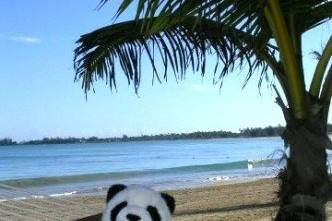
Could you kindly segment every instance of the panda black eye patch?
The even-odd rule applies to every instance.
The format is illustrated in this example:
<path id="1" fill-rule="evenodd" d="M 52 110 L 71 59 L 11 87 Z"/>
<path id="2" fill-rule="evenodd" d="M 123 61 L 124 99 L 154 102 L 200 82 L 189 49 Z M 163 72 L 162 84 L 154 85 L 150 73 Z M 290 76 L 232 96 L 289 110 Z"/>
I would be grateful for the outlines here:
<path id="1" fill-rule="evenodd" d="M 156 207 L 150 206 L 149 207 L 148 205 L 147 210 L 152 218 L 153 221 L 161 221 L 161 218 L 159 213 Z"/>
<path id="2" fill-rule="evenodd" d="M 111 214 L 111 221 L 116 221 L 116 218 L 117 216 L 123 208 L 127 206 L 128 203 L 127 202 L 123 202 L 119 204 L 112 209 Z"/>

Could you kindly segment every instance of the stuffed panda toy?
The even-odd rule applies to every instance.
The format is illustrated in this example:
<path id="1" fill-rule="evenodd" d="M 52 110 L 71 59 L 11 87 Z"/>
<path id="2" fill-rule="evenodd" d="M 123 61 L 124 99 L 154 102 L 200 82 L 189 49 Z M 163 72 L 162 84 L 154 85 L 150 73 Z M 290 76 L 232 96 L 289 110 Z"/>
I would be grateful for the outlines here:
<path id="1" fill-rule="evenodd" d="M 173 197 L 165 193 L 160 193 L 153 190 L 149 188 L 137 185 L 126 186 L 121 184 L 117 184 L 110 187 L 108 191 L 107 198 L 107 202 L 106 207 L 102 215 L 102 221 L 172 221 L 172 215 L 175 209 L 175 201 Z"/>

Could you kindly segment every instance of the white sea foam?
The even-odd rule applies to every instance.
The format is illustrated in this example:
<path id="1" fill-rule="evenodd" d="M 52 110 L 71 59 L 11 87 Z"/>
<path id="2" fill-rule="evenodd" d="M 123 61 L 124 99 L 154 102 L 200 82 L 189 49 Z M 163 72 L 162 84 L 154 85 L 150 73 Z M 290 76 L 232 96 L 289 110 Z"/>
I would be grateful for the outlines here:
<path id="1" fill-rule="evenodd" d="M 27 197 L 15 197 L 17 198 L 13 198 L 13 200 L 18 200 L 16 201 L 23 200 L 27 199 Z"/>
<path id="2" fill-rule="evenodd" d="M 212 177 L 208 178 L 209 181 L 216 182 L 226 181 L 230 179 L 229 176 L 214 176 L 216 177 Z"/>
<path id="3" fill-rule="evenodd" d="M 41 199 L 45 198 L 45 196 L 39 195 L 32 195 L 31 197 L 35 199 Z"/>
<path id="4" fill-rule="evenodd" d="M 71 192 L 60 193 L 52 194 L 48 195 L 51 197 L 57 197 L 68 196 L 73 195 L 77 193 L 77 191 L 73 191 Z"/>
<path id="5" fill-rule="evenodd" d="M 247 164 L 248 171 L 251 171 L 253 168 L 254 161 L 253 160 L 249 160 L 248 159 Z"/>

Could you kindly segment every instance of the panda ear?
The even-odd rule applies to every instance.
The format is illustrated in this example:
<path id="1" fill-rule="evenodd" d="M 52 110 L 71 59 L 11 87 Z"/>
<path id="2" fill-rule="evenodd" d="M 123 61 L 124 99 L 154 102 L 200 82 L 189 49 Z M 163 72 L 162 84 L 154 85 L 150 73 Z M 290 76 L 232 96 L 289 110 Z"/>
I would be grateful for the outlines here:
<path id="1" fill-rule="evenodd" d="M 165 193 L 161 193 L 162 198 L 164 199 L 172 215 L 174 213 L 175 207 L 175 199 L 171 196 Z"/>
<path id="2" fill-rule="evenodd" d="M 106 203 L 107 203 L 118 193 L 126 188 L 126 186 L 122 184 L 114 184 L 116 185 L 112 185 L 109 189 L 107 194 Z"/>

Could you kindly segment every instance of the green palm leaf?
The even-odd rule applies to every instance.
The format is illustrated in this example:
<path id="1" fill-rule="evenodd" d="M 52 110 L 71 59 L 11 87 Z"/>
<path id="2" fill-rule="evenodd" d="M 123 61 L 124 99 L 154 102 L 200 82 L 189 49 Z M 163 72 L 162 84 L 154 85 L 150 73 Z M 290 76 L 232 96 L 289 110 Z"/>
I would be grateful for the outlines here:
<path id="1" fill-rule="evenodd" d="M 235 28 L 220 24 L 214 21 L 192 16 L 186 16 L 179 22 L 169 22 L 163 27 L 158 30 L 150 31 L 146 33 L 141 31 L 146 22 L 148 22 L 153 25 L 160 20 L 153 18 L 149 20 L 137 20 L 125 22 L 105 27 L 88 34 L 82 36 L 77 43 L 80 44 L 75 51 L 75 58 L 76 80 L 82 79 L 82 86 L 86 92 L 92 88 L 93 82 L 99 79 L 105 79 L 111 88 L 116 87 L 115 74 L 117 60 L 128 80 L 128 84 L 132 82 L 137 91 L 141 77 L 141 66 L 140 68 L 142 53 L 146 54 L 156 78 L 160 79 L 161 71 L 157 69 L 155 62 L 156 55 L 160 57 L 165 67 L 163 72 L 163 76 L 166 80 L 169 66 L 178 78 L 185 76 L 185 72 L 190 66 L 193 71 L 201 71 L 203 76 L 206 71 L 206 59 L 209 54 L 213 54 L 219 63 L 223 63 L 223 68 L 219 69 L 215 67 L 215 74 L 220 70 L 218 78 L 222 78 L 233 69 L 236 63 L 241 64 L 245 63 L 248 64 L 248 79 L 255 69 L 261 68 L 263 74 L 267 73 L 267 64 L 263 61 L 261 56 L 269 56 L 273 58 L 275 50 L 275 46 L 265 43 L 265 45 L 258 41 L 251 35 Z"/>
<path id="2" fill-rule="evenodd" d="M 167 79 L 168 68 L 172 70 L 177 78 L 182 78 L 189 67 L 195 71 L 201 71 L 204 76 L 206 69 L 206 60 L 208 55 L 212 54 L 216 56 L 215 78 L 219 79 L 231 72 L 236 64 L 248 64 L 247 81 L 256 69 L 260 69 L 261 78 L 266 76 L 269 67 L 279 80 L 287 99 L 287 103 L 294 113 L 296 118 L 303 119 L 307 117 L 306 88 L 304 84 L 301 37 L 303 33 L 331 19 L 332 7 L 332 0 L 203 0 L 123 0 L 118 9 L 115 18 L 120 17 L 131 5 L 136 5 L 136 12 L 133 20 L 108 26 L 82 36 L 78 41 L 78 46 L 75 52 L 75 58 L 76 80 L 82 80 L 82 86 L 86 92 L 93 88 L 93 83 L 99 79 L 104 79 L 112 88 L 116 87 L 116 65 L 120 65 L 128 80 L 128 84 L 132 82 L 137 92 L 141 77 L 141 60 L 144 54 L 150 62 L 154 78 L 160 81 L 162 77 Z M 322 66 L 313 79 L 312 84 L 319 92 L 326 67 Z M 161 60 L 166 70 L 160 71 L 156 66 L 156 60 Z M 100 7 L 111 1 L 107 0 L 100 1 Z M 317 94 L 312 95 L 319 99 Z M 224 64 L 221 68 L 220 63 Z"/>

